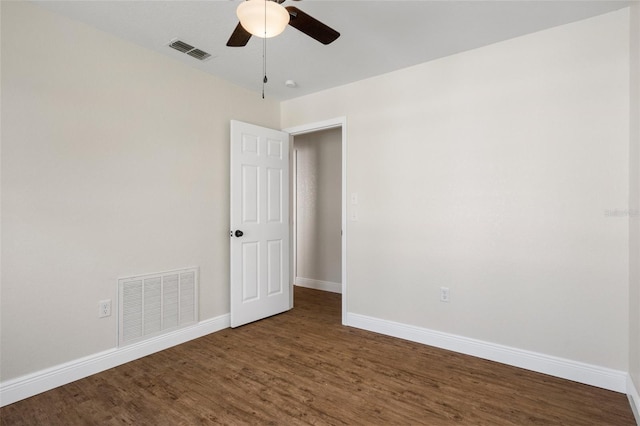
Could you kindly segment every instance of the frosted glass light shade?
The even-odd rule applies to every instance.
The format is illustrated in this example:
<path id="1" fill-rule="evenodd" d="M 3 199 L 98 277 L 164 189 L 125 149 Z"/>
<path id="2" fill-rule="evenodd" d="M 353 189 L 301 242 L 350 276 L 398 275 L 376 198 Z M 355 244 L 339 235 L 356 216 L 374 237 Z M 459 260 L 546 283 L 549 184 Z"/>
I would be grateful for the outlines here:
<path id="1" fill-rule="evenodd" d="M 283 32 L 289 22 L 289 13 L 282 5 L 270 0 L 248 0 L 242 2 L 237 9 L 237 15 L 243 28 L 253 35 L 264 38 L 268 38 L 276 36 Z M 266 22 L 265 19 L 265 9 L 266 11 Z M 265 21 L 266 23 L 266 33 L 265 30 Z"/>

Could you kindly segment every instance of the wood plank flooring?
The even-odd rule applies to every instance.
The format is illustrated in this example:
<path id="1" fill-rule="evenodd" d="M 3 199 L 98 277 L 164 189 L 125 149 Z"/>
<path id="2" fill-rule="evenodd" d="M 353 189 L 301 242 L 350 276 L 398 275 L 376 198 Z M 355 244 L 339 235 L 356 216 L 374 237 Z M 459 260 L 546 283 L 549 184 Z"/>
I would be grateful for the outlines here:
<path id="1" fill-rule="evenodd" d="M 296 287 L 296 306 L 292 311 L 235 329 L 224 330 L 75 382 L 0 409 L 0 424 L 5 425 L 206 425 L 210 424 L 317 425 L 636 425 L 625 395 L 463 355 L 343 326 L 340 322 L 340 295 Z"/>

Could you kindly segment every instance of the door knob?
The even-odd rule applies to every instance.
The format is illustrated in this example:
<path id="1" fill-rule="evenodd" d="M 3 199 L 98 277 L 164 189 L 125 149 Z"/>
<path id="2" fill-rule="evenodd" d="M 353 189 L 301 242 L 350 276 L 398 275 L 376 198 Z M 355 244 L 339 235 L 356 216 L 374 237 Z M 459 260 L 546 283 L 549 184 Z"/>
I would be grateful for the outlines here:
<path id="1" fill-rule="evenodd" d="M 243 232 L 240 230 L 236 230 L 235 232 L 235 236 L 237 237 L 241 237 L 243 236 Z"/>

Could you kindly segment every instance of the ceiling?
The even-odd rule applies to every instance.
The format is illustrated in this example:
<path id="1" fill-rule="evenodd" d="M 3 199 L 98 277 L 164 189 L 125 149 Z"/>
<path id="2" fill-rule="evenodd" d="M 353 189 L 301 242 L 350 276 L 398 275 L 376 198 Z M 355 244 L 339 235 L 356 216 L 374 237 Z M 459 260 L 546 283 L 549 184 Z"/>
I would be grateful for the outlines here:
<path id="1" fill-rule="evenodd" d="M 284 5 L 293 5 L 340 32 L 342 36 L 326 47 L 290 26 L 282 35 L 267 40 L 267 73 L 269 80 L 265 88 L 265 96 L 272 99 L 287 100 L 489 44 L 601 14 L 628 6 L 629 1 L 565 1 L 483 0 L 461 1 L 448 0 L 430 1 L 307 0 L 298 2 L 287 0 Z M 262 90 L 263 39 L 252 37 L 247 46 L 239 48 L 225 47 L 226 42 L 238 22 L 234 11 L 241 0 L 177 1 L 63 1 L 47 0 L 34 2 L 40 6 L 84 23 L 254 91 L 258 97 Z M 211 54 L 212 58 L 203 62 L 167 47 L 167 43 L 175 37 Z M 286 87 L 284 83 L 290 79 L 298 83 L 296 88 Z"/>

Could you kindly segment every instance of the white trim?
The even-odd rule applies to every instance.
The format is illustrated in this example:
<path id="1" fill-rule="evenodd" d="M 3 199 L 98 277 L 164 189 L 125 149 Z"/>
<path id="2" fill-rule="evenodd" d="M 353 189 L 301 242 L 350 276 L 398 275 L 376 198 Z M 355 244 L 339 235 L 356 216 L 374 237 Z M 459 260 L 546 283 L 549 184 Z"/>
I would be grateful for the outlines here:
<path id="1" fill-rule="evenodd" d="M 297 286 L 337 293 L 341 293 L 342 289 L 342 285 L 339 283 L 325 281 L 306 278 L 300 277 L 296 277 L 294 283 Z"/>
<path id="2" fill-rule="evenodd" d="M 119 348 L 111 349 L 7 381 L 0 383 L 0 407 L 4 406 L 109 369 L 197 338 L 228 328 L 230 324 L 229 313 L 221 316 L 203 321 L 195 325 L 156 337 L 145 341 Z"/>
<path id="3" fill-rule="evenodd" d="M 290 275 L 293 285 L 296 284 L 295 279 L 297 275 L 297 210 L 298 206 L 297 195 L 297 176 L 298 172 L 297 167 L 297 151 L 294 144 L 294 138 L 290 134 L 290 151 L 292 154 L 292 161 L 290 173 L 291 187 L 290 199 L 291 204 L 290 215 L 290 228 L 291 232 L 290 237 L 290 245 L 291 249 L 290 256 Z M 290 290 L 290 309 L 294 308 L 294 292 Z"/>
<path id="4" fill-rule="evenodd" d="M 344 116 L 317 122 L 310 123 L 284 129 L 282 130 L 294 136 L 299 135 L 335 128 L 343 126 L 346 124 L 346 118 Z"/>
<path id="5" fill-rule="evenodd" d="M 348 313 L 347 320 L 347 325 L 411 341 L 445 349 L 509 365 L 614 391 L 624 393 L 627 389 L 627 373 L 622 371 L 602 367 L 539 353 L 524 350 L 418 327 L 352 313 Z"/>
<path id="6" fill-rule="evenodd" d="M 341 221 L 342 227 L 342 235 L 341 260 L 342 264 L 341 279 L 342 291 L 341 289 L 342 299 L 342 324 L 347 325 L 347 249 L 347 150 L 347 118 L 345 116 L 335 118 L 313 123 L 306 124 L 289 128 L 283 130 L 292 136 L 301 135 L 327 129 L 336 128 L 341 127 L 342 136 L 342 217 Z"/>
<path id="7" fill-rule="evenodd" d="M 627 377 L 627 394 L 631 408 L 636 420 L 636 424 L 640 425 L 640 394 L 639 390 L 635 387 L 634 382 L 629 374 Z"/>

